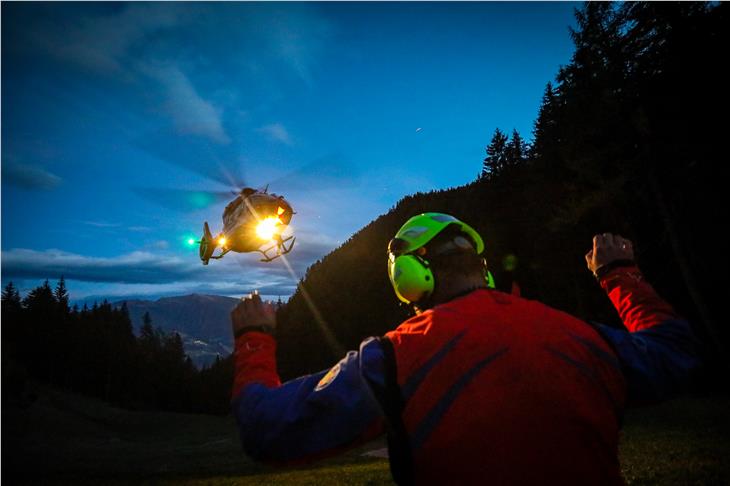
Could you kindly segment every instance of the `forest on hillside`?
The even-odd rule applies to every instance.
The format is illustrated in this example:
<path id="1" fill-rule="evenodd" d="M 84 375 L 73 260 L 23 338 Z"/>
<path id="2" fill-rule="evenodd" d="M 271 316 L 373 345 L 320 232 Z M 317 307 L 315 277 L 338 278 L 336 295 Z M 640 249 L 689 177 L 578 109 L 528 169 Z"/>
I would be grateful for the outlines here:
<path id="1" fill-rule="evenodd" d="M 617 315 L 585 266 L 584 257 L 595 233 L 615 232 L 633 240 L 639 265 L 658 291 L 688 319 L 707 344 L 710 357 L 722 360 L 728 344 L 728 331 L 720 317 L 727 264 L 717 250 L 722 247 L 725 148 L 724 142 L 730 80 L 723 60 L 729 35 L 727 3 L 619 3 L 589 2 L 576 11 L 577 28 L 571 33 L 576 47 L 571 60 L 546 86 L 530 138 L 507 127 L 485 127 L 485 159 L 475 154 L 475 180 L 463 187 L 409 195 L 308 269 L 292 299 L 278 311 L 278 360 L 283 380 L 329 367 L 367 336 L 384 334 L 409 316 L 410 308 L 399 305 L 386 275 L 386 245 L 400 226 L 411 216 L 428 211 L 447 212 L 469 223 L 485 237 L 487 261 L 501 290 L 509 290 L 515 281 L 526 298 L 535 299 L 585 319 L 620 325 Z M 69 309 L 65 287 L 52 289 L 47 282 L 22 298 L 12 286 L 3 292 L 2 313 L 3 400 L 21 396 L 27 378 L 44 381 L 130 408 L 227 413 L 232 379 L 232 359 L 221 360 L 208 369 L 197 371 L 184 355 L 179 336 L 162 334 L 149 323 L 139 337 L 134 335 L 125 308 L 116 309 L 107 303 L 84 309 Z"/>
<path id="2" fill-rule="evenodd" d="M 34 398 L 30 379 L 51 384 L 63 389 L 102 399 L 111 404 L 129 409 L 228 414 L 232 377 L 232 362 L 218 359 L 208 367 L 198 370 L 184 353 L 182 337 L 176 333 L 166 333 L 154 325 L 149 313 L 145 313 L 140 334 L 135 336 L 126 304 L 116 307 L 106 301 L 81 308 L 69 306 L 68 291 L 63 276 L 53 289 L 47 280 L 22 298 L 11 281 L 2 291 L 2 378 L 3 408 L 9 403 L 23 408 L 32 404 Z"/>
<path id="3" fill-rule="evenodd" d="M 382 334 L 398 325 L 409 313 L 394 296 L 386 274 L 386 244 L 408 217 L 427 211 L 447 212 L 467 222 L 484 236 L 488 263 L 501 289 L 508 290 L 517 281 L 524 297 L 541 301 L 585 319 L 620 325 L 619 318 L 585 266 L 584 256 L 595 233 L 614 232 L 633 240 L 641 269 L 659 292 L 693 323 L 696 331 L 707 342 L 710 356 L 719 357 L 727 344 L 728 332 L 719 319 L 727 264 L 716 256 L 725 183 L 722 173 L 726 159 L 724 144 L 728 99 L 728 73 L 722 61 L 728 42 L 728 5 L 721 3 L 588 2 L 576 12 L 577 28 L 571 32 L 575 47 L 571 61 L 547 84 L 529 145 L 517 131 L 494 130 L 478 179 L 462 187 L 408 196 L 350 238 L 345 244 L 310 267 L 295 294 L 280 312 L 278 357 L 282 379 L 332 366 L 344 349 L 355 349 L 364 337 Z M 504 264 L 506 259 L 516 263 L 516 269 Z"/>

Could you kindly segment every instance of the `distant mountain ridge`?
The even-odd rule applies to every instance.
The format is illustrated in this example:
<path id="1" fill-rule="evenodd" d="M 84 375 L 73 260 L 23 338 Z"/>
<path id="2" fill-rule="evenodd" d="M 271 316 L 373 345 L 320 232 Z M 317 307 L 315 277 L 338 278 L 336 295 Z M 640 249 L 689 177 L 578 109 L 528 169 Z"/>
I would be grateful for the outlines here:
<path id="1" fill-rule="evenodd" d="M 233 340 L 230 328 L 230 313 L 237 304 L 239 299 L 229 297 L 212 295 L 191 294 L 183 296 L 166 297 L 155 300 L 125 300 L 114 302 L 117 307 L 126 303 L 134 330 L 137 335 L 142 325 L 144 313 L 149 312 L 154 327 L 159 327 L 166 332 L 178 332 L 183 339 L 185 350 L 197 366 L 204 366 L 215 360 L 216 355 L 224 357 L 232 352 Z"/>

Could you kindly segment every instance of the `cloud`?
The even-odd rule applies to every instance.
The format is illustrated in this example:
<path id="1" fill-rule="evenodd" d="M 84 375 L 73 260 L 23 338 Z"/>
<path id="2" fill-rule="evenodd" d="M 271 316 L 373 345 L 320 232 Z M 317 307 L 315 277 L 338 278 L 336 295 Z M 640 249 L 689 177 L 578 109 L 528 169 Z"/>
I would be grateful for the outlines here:
<path id="1" fill-rule="evenodd" d="M 58 186 L 62 183 L 62 179 L 58 176 L 38 166 L 32 165 L 9 162 L 2 165 L 2 181 L 24 189 L 33 190 L 49 190 Z"/>
<path id="2" fill-rule="evenodd" d="M 229 254 L 221 261 L 213 261 L 207 266 L 203 266 L 197 257 L 197 252 L 191 252 L 182 256 L 141 251 L 110 257 L 92 257 L 54 249 L 45 250 L 13 249 L 2 252 L 2 270 L 3 280 L 35 279 L 40 280 L 58 278 L 63 275 L 67 280 L 95 283 L 140 284 L 150 285 L 147 289 L 165 289 L 159 285 L 171 285 L 177 288 L 222 288 L 226 286 L 239 289 L 267 288 L 272 290 L 294 289 L 298 280 L 303 276 L 307 267 L 333 249 L 335 244 L 325 237 L 312 236 L 297 242 L 287 259 L 296 274 L 293 278 L 281 259 L 270 263 L 259 262 L 259 254 Z M 166 240 L 150 243 L 149 247 L 164 250 L 170 247 Z"/>
<path id="3" fill-rule="evenodd" d="M 66 279 L 95 282 L 154 283 L 158 283 L 189 279 L 195 276 L 197 267 L 191 262 L 175 256 L 162 256 L 148 252 L 138 251 L 115 257 L 90 257 L 53 249 L 42 251 L 26 249 L 12 249 L 2 252 L 2 268 L 3 276 L 9 278 L 57 278 L 63 275 Z"/>
<path id="4" fill-rule="evenodd" d="M 29 24 L 16 44 L 33 46 L 63 62 L 124 82 L 137 91 L 154 92 L 161 87 L 163 109 L 172 119 L 180 133 L 201 135 L 221 144 L 230 143 L 231 137 L 222 126 L 220 106 L 234 106 L 244 85 L 240 78 L 240 64 L 260 66 L 269 93 L 281 73 L 282 66 L 309 85 L 313 82 L 315 68 L 334 36 L 334 25 L 316 6 L 288 4 L 259 6 L 250 4 L 206 4 L 159 2 L 131 2 L 112 8 L 77 6 L 47 6 L 34 15 L 29 14 Z M 292 141 L 286 131 L 272 126 L 271 138 L 289 145 Z M 236 56 L 221 57 L 221 37 Z M 150 89 L 147 77 L 159 84 Z"/>
<path id="5" fill-rule="evenodd" d="M 191 134 L 204 136 L 216 142 L 224 144 L 230 143 L 230 139 L 223 129 L 221 118 L 221 112 L 210 103 L 202 98 L 195 89 L 187 76 L 176 66 L 172 64 L 140 64 L 140 70 L 160 83 L 163 87 L 165 100 L 163 108 L 170 115 L 178 131 L 184 134 Z"/>
<path id="6" fill-rule="evenodd" d="M 167 3 L 132 3 L 124 6 L 122 10 L 111 15 L 87 15 L 59 16 L 37 31 L 35 40 L 49 53 L 63 60 L 71 61 L 96 71 L 111 74 L 117 74 L 125 71 L 128 59 L 136 48 L 143 47 L 147 38 L 164 30 L 181 25 L 191 12 L 187 9 Z"/>
<path id="7" fill-rule="evenodd" d="M 163 91 L 164 111 L 171 116 L 176 127 L 181 133 L 202 135 L 220 143 L 227 143 L 231 140 L 223 130 L 219 111 L 209 102 L 199 95 L 188 78 L 177 65 L 179 55 L 170 53 L 164 40 L 168 34 L 193 22 L 200 13 L 200 8 L 194 5 L 176 5 L 172 3 L 126 3 L 121 10 L 111 15 L 86 14 L 62 17 L 42 28 L 37 28 L 35 41 L 48 53 L 64 61 L 69 61 L 102 74 L 120 76 L 124 79 L 136 81 L 142 73 L 159 83 Z M 152 59 L 167 59 L 164 63 Z"/>
<path id="8" fill-rule="evenodd" d="M 90 226 L 100 228 L 113 228 L 121 226 L 121 224 L 119 223 L 111 223 L 103 221 L 82 221 L 82 223 L 87 225 Z"/>
<path id="9" fill-rule="evenodd" d="M 165 240 L 158 240 L 146 245 L 150 248 L 164 250 L 168 249 L 170 246 L 169 242 Z"/>
<path id="10" fill-rule="evenodd" d="M 278 123 L 274 123 L 262 127 L 258 129 L 258 131 L 265 134 L 271 140 L 280 142 L 289 145 L 293 144 L 291 138 L 286 128 L 282 124 Z"/>
<path id="11" fill-rule="evenodd" d="M 299 8 L 292 8 L 286 3 L 287 7 L 272 13 L 272 17 L 276 21 L 271 21 L 267 33 L 273 52 L 285 63 L 307 84 L 311 85 L 313 81 L 312 71 L 316 63 L 331 40 L 334 34 L 333 24 L 325 17 L 319 14 L 309 5 L 298 5 Z"/>

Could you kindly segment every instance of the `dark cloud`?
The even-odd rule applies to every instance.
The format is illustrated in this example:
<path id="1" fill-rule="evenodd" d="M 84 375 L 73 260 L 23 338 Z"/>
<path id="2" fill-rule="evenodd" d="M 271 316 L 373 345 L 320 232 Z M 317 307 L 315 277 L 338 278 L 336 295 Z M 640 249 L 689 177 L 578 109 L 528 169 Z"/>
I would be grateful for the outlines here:
<path id="1" fill-rule="evenodd" d="M 135 50 L 148 42 L 150 38 L 161 33 L 183 25 L 193 17 L 197 9 L 193 7 L 189 8 L 173 4 L 138 3 L 125 5 L 121 8 L 105 10 L 96 7 L 82 8 L 67 5 L 63 7 L 53 6 L 45 7 L 55 14 L 51 22 L 40 16 L 34 17 L 31 40 L 45 51 L 64 61 L 71 61 L 95 71 L 115 74 L 125 71 Z"/>
<path id="2" fill-rule="evenodd" d="M 35 279 L 58 278 L 63 275 L 66 279 L 84 282 L 127 284 L 154 284 L 144 289 L 152 294 L 175 290 L 159 287 L 165 284 L 179 284 L 190 290 L 199 282 L 201 294 L 205 288 L 214 289 L 223 294 L 228 287 L 232 292 L 241 289 L 266 288 L 269 293 L 285 295 L 291 293 L 309 265 L 332 249 L 331 244 L 325 241 L 306 241 L 298 243 L 287 259 L 294 272 L 294 277 L 281 259 L 266 263 L 259 261 L 256 255 L 230 255 L 219 261 L 213 261 L 204 267 L 193 253 L 183 257 L 169 254 L 159 254 L 148 251 L 138 251 L 114 257 L 91 257 L 53 249 L 41 251 L 26 249 L 11 249 L 2 253 L 2 271 L 4 279 Z M 155 291 L 155 284 L 159 290 Z"/>
<path id="3" fill-rule="evenodd" d="M 2 176 L 3 182 L 25 189 L 34 190 L 49 190 L 54 188 L 61 184 L 62 179 L 56 175 L 51 173 L 40 167 L 31 165 L 15 163 L 5 163 L 2 168 Z"/>
<path id="4" fill-rule="evenodd" d="M 162 283 L 175 281 L 188 280 L 196 276 L 196 268 L 192 262 L 185 261 L 179 257 L 161 256 L 146 252 L 136 252 L 111 258 L 91 257 L 55 250 L 40 251 L 25 249 L 13 249 L 2 252 L 2 268 L 3 276 L 9 278 L 57 278 L 62 275 L 67 279 L 94 282 L 149 283 Z"/>

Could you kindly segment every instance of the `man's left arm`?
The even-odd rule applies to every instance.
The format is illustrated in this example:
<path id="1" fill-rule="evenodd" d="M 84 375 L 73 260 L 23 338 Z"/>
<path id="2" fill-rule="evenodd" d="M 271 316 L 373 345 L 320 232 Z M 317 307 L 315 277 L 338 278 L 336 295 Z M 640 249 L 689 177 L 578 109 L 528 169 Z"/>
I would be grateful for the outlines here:
<path id="1" fill-rule="evenodd" d="M 609 343 L 619 357 L 628 387 L 628 401 L 630 405 L 655 403 L 670 398 L 686 389 L 689 385 L 692 373 L 701 365 L 699 354 L 700 344 L 693 333 L 689 322 L 682 318 L 667 302 L 663 300 L 645 279 L 634 262 L 632 242 L 615 235 L 605 234 L 595 236 L 593 249 L 586 254 L 586 260 L 589 268 L 596 276 L 600 285 L 607 293 L 624 323 L 626 330 L 596 325 L 597 329 Z"/>
<path id="2" fill-rule="evenodd" d="M 384 372 L 384 355 L 379 340 L 372 338 L 363 342 L 358 351 L 351 351 L 331 369 L 298 378 L 282 384 L 276 371 L 276 343 L 273 336 L 264 331 L 267 319 L 255 313 L 263 307 L 255 302 L 244 302 L 238 308 L 247 307 L 247 312 L 233 313 L 234 331 L 241 330 L 236 338 L 234 385 L 231 404 L 238 426 L 243 447 L 247 454 L 257 460 L 273 463 L 290 463 L 314 460 L 333 455 L 380 435 L 383 430 L 383 413 L 367 382 L 378 381 Z M 264 326 L 242 325 L 252 321 L 257 322 L 264 321 Z"/>

